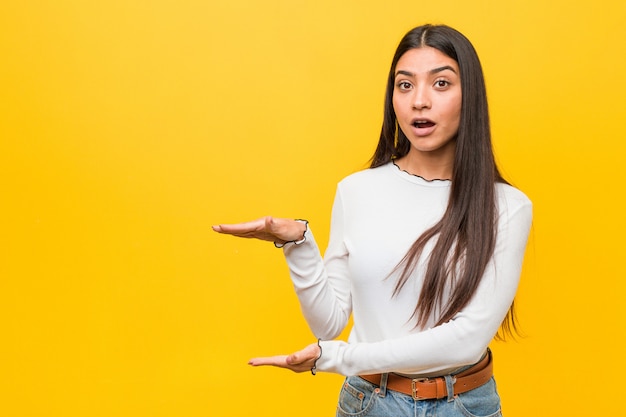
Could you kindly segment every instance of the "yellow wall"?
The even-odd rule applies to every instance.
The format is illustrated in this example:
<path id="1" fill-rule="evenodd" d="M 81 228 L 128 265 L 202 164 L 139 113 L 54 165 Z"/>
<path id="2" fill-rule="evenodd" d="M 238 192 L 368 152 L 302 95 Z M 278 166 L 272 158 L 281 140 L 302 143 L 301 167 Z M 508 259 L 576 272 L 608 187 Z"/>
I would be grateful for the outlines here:
<path id="1" fill-rule="evenodd" d="M 624 363 L 624 187 L 626 64 L 626 3 L 622 0 L 574 2 L 567 0 L 413 2 L 409 1 L 174 0 L 28 1 L 4 2 L 0 12 L 0 414 L 4 416 L 287 416 L 295 407 L 302 416 L 333 415 L 341 376 L 296 374 L 274 369 L 250 369 L 245 363 L 252 356 L 294 351 L 312 341 L 295 300 L 280 251 L 267 244 L 220 236 L 209 231 L 213 223 L 239 221 L 266 214 L 308 218 L 324 246 L 336 181 L 365 165 L 375 146 L 380 126 L 384 83 L 393 50 L 405 31 L 424 22 L 446 23 L 462 30 L 474 43 L 483 61 L 488 84 L 497 156 L 508 177 L 535 201 L 535 220 L 518 303 L 526 338 L 518 342 L 495 343 L 497 376 L 506 416 L 617 415 L 626 367 Z"/>

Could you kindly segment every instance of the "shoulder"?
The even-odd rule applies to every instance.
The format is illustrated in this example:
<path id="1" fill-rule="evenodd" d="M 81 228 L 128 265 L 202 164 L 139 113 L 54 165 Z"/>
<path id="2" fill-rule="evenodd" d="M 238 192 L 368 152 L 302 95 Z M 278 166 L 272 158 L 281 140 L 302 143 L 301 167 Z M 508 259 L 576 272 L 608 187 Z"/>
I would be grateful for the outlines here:
<path id="1" fill-rule="evenodd" d="M 521 211 L 525 212 L 532 213 L 532 201 L 520 190 L 508 184 L 498 183 L 496 186 L 496 190 L 498 202 L 498 206 L 502 215 L 505 211 L 510 216 L 517 212 Z"/>
<path id="2" fill-rule="evenodd" d="M 390 173 L 390 166 L 388 164 L 374 168 L 368 168 L 351 174 L 342 179 L 339 183 L 339 188 L 350 188 L 371 187 L 381 183 L 386 183 Z"/>
<path id="3" fill-rule="evenodd" d="M 515 187 L 511 185 L 503 183 L 497 183 L 496 188 L 497 195 L 500 200 L 504 200 L 512 203 L 523 204 L 532 204 L 530 199 L 522 191 Z"/>

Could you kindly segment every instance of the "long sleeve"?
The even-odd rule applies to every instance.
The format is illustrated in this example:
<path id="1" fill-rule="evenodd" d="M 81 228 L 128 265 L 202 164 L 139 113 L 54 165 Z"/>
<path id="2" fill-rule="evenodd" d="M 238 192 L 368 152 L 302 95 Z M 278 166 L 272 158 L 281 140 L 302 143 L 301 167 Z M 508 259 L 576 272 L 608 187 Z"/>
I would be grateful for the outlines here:
<path id="1" fill-rule="evenodd" d="M 350 283 L 348 277 L 347 264 L 348 254 L 342 240 L 343 222 L 343 213 L 341 199 L 338 195 L 334 202 L 331 220 L 331 234 L 325 260 L 322 260 L 318 246 L 311 230 L 307 230 L 305 243 L 299 246 L 291 245 L 286 246 L 284 251 L 296 293 L 298 297 L 304 317 L 315 336 L 324 340 L 334 339 L 344 330 L 351 313 L 351 302 Z"/>
<path id="2" fill-rule="evenodd" d="M 447 323 L 436 327 L 433 320 L 423 328 L 416 328 L 413 314 L 421 289 L 424 267 L 421 263 L 399 294 L 394 295 L 396 279 L 394 269 L 418 236 L 440 219 L 447 205 L 450 183 L 445 181 L 427 181 L 400 171 L 393 164 L 362 171 L 346 178 L 339 184 L 333 207 L 329 244 L 323 258 L 310 230 L 306 242 L 298 246 L 292 245 L 284 249 L 291 276 L 304 315 L 315 336 L 321 338 L 323 353 L 317 364 L 318 370 L 350 375 L 386 372 L 395 372 L 416 375 L 430 375 L 454 370 L 477 361 L 484 352 L 505 316 L 516 293 L 532 216 L 532 205 L 528 198 L 515 188 L 502 184 L 497 185 L 499 216 L 495 251 L 478 288 L 468 305 Z M 347 343 L 333 340 L 346 326 L 351 313 L 354 323 Z M 427 258 L 430 249 L 427 245 L 423 258 Z"/>
<path id="3" fill-rule="evenodd" d="M 517 290 L 527 239 L 532 218 L 532 208 L 529 202 L 501 220 L 496 248 L 492 262 L 485 274 L 477 291 L 469 304 L 450 321 L 442 325 L 394 339 L 377 341 L 372 343 L 347 343 L 336 341 L 322 342 L 323 355 L 317 365 L 319 370 L 334 372 L 349 375 L 389 372 L 397 372 L 409 374 L 423 374 L 434 373 L 473 363 L 479 359 L 497 331 L 511 304 Z"/>

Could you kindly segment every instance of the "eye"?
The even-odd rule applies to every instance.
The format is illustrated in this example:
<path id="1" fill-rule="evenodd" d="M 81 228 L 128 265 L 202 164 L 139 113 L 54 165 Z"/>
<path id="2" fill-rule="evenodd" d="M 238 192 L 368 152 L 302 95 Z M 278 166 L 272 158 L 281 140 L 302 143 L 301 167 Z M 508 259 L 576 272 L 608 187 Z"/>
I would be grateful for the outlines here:
<path id="1" fill-rule="evenodd" d="M 397 83 L 397 88 L 402 91 L 407 91 L 411 89 L 412 87 L 411 83 L 410 83 L 407 81 L 401 81 Z"/>
<path id="2" fill-rule="evenodd" d="M 440 80 L 435 81 L 435 87 L 441 89 L 443 89 L 449 86 L 450 84 L 450 82 L 442 79 Z"/>

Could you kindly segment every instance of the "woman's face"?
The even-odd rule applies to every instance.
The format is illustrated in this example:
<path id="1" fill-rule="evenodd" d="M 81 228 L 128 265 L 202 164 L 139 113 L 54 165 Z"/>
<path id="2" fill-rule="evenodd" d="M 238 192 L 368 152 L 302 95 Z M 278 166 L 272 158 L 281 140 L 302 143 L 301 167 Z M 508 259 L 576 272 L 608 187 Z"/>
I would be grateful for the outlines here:
<path id="1" fill-rule="evenodd" d="M 410 152 L 428 153 L 433 156 L 453 157 L 456 135 L 458 131 L 460 120 L 462 96 L 460 73 L 457 62 L 435 48 L 429 46 L 408 50 L 398 61 L 395 70 L 395 84 L 393 94 L 393 106 L 400 128 L 411 143 Z"/>

